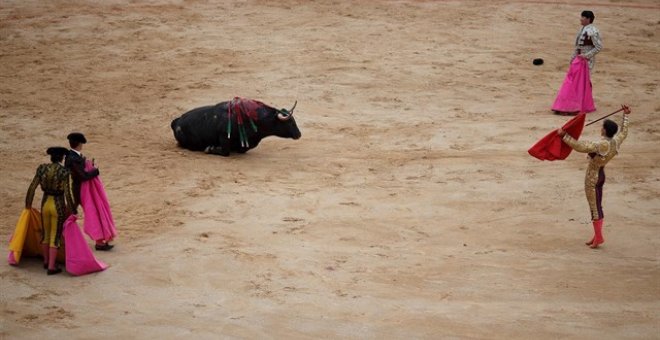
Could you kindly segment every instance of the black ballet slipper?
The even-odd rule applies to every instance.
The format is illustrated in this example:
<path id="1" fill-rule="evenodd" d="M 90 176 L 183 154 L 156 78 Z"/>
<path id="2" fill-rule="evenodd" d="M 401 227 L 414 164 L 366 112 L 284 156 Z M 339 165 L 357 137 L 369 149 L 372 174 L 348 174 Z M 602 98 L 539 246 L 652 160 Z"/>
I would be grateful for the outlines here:
<path id="1" fill-rule="evenodd" d="M 108 251 L 112 249 L 115 246 L 107 243 L 106 243 L 102 245 L 95 245 L 95 249 L 99 251 Z"/>
<path id="2" fill-rule="evenodd" d="M 47 275 L 53 275 L 58 274 L 62 272 L 62 269 L 60 268 L 56 268 L 52 270 L 48 269 L 47 271 Z"/>

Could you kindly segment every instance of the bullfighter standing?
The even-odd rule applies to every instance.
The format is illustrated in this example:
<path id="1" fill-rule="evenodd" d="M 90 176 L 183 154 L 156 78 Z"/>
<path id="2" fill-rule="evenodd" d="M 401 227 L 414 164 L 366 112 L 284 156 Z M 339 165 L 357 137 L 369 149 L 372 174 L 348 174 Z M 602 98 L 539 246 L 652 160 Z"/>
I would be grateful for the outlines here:
<path id="1" fill-rule="evenodd" d="M 585 191 L 587 200 L 590 208 L 592 221 L 594 230 L 594 237 L 586 244 L 594 249 L 604 242 L 602 234 L 603 219 L 604 217 L 602 206 L 603 186 L 605 182 L 605 166 L 612 158 L 618 154 L 619 147 L 627 136 L 628 130 L 628 116 L 631 112 L 630 108 L 624 105 L 622 106 L 624 113 L 621 131 L 617 133 L 618 129 L 618 125 L 614 122 L 608 119 L 604 121 L 601 131 L 602 139 L 598 141 L 577 141 L 563 130 L 560 127 L 556 132 L 562 137 L 562 141 L 578 152 L 588 153 L 589 157 L 589 163 L 587 167 L 585 179 Z"/>
<path id="2" fill-rule="evenodd" d="M 574 52 L 571 57 L 571 62 L 575 57 L 583 58 L 588 60 L 589 70 L 593 70 L 595 63 L 595 55 L 601 51 L 603 47 L 603 45 L 599 30 L 593 23 L 595 16 L 592 11 L 583 11 L 581 14 L 580 22 L 582 26 L 576 37 Z"/>
<path id="3" fill-rule="evenodd" d="M 69 152 L 66 158 L 65 165 L 71 172 L 73 193 L 74 195 L 76 208 L 82 204 L 81 199 L 81 188 L 82 182 L 88 181 L 100 175 L 97 167 L 90 171 L 85 170 L 86 159 L 81 153 L 83 146 L 87 141 L 85 137 L 82 133 L 75 132 L 70 134 L 66 137 L 69 140 L 70 148 Z M 96 239 L 95 250 L 108 251 L 114 247 L 106 241 Z"/>
<path id="4" fill-rule="evenodd" d="M 44 269 L 47 269 L 47 275 L 59 274 L 62 270 L 56 267 L 56 258 L 61 242 L 63 227 L 65 220 L 71 213 L 76 214 L 75 204 L 71 185 L 70 172 L 62 165 L 67 149 L 62 147 L 52 147 L 47 149 L 47 154 L 50 155 L 51 164 L 40 164 L 26 194 L 25 205 L 26 209 L 31 209 L 37 186 L 41 186 L 43 193 L 41 209 L 43 228 L 42 249 L 42 253 L 44 261 Z"/>

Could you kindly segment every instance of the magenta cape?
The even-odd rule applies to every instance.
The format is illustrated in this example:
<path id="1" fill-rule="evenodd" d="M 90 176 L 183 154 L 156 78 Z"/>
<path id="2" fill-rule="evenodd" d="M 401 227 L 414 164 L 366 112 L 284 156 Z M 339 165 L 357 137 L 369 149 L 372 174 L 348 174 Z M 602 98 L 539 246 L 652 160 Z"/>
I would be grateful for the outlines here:
<path id="1" fill-rule="evenodd" d="M 81 203 L 84 213 L 84 231 L 90 238 L 96 241 L 103 241 L 107 242 L 113 240 L 117 233 L 104 186 L 99 176 L 97 176 L 89 180 L 81 183 L 80 191 Z M 85 170 L 89 171 L 94 168 L 93 164 L 89 161 L 86 162 Z"/>
<path id="2" fill-rule="evenodd" d="M 558 135 L 556 130 L 553 130 L 529 149 L 528 153 L 532 156 L 541 160 L 549 160 L 549 161 L 566 159 L 572 151 L 571 147 L 562 141 L 562 138 Z M 581 113 L 564 124 L 562 128 L 564 130 L 571 136 L 576 139 L 578 139 L 584 127 L 586 113 Z"/>
<path id="3" fill-rule="evenodd" d="M 63 236 L 66 244 L 65 251 L 65 260 L 66 271 L 72 275 L 78 276 L 103 270 L 108 267 L 106 264 L 96 259 L 87 243 L 76 222 L 77 218 L 75 215 L 70 215 L 64 223 L 63 232 Z"/>
<path id="4" fill-rule="evenodd" d="M 592 87 L 587 60 L 579 57 L 575 57 L 571 64 L 551 110 L 563 112 L 583 112 L 588 113 L 596 110 L 592 95 Z"/>

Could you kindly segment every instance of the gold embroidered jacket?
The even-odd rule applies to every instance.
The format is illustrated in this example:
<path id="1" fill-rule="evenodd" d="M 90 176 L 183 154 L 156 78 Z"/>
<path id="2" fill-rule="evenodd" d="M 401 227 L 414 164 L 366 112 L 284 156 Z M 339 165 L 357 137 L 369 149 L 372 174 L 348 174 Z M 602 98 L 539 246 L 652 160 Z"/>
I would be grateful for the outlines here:
<path id="1" fill-rule="evenodd" d="M 72 212 L 74 202 L 71 184 L 70 171 L 58 163 L 50 163 L 48 164 L 42 164 L 38 167 L 35 175 L 29 187 L 26 197 L 26 207 L 31 208 L 37 186 L 40 185 L 44 193 L 43 200 L 44 202 L 47 195 L 58 197 L 64 196 L 65 201 L 68 209 Z"/>
<path id="2" fill-rule="evenodd" d="M 627 136 L 628 132 L 628 115 L 624 114 L 621 129 L 613 138 L 604 138 L 598 141 L 579 141 L 567 134 L 561 139 L 567 144 L 572 147 L 575 151 L 590 154 L 590 160 L 586 171 L 585 184 L 590 187 L 595 187 L 597 181 L 600 168 L 605 166 L 612 158 L 618 154 L 618 149 Z"/>

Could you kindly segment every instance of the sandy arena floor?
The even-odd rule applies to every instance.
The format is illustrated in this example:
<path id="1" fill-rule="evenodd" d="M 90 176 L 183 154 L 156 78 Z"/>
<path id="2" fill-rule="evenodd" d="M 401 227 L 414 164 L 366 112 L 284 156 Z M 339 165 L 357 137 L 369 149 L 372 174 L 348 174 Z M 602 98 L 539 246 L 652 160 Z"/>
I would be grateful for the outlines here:
<path id="1" fill-rule="evenodd" d="M 25 259 L 18 268 L 0 264 L 0 339 L 74 338 L 79 339 L 354 338 L 643 339 L 660 338 L 660 88 L 660 2 L 652 0 L 616 1 L 282 1 L 69 1 L 3 0 L 0 4 L 0 240 L 8 241 L 21 211 L 27 187 L 48 146 L 65 145 L 68 132 L 83 131 L 89 139 L 83 152 L 98 162 L 120 234 L 112 252 L 94 254 L 112 266 L 104 272 L 81 277 L 45 275 L 38 259 Z M 567 69 L 581 10 L 592 9 L 606 44 L 592 75 L 597 112 L 589 115 L 590 121 L 617 109 L 624 102 L 633 106 L 630 133 L 619 154 L 608 166 L 604 201 L 606 242 L 599 251 L 583 246 L 592 233 L 583 187 L 585 156 L 574 152 L 567 161 L 540 162 L 526 153 L 535 141 L 567 120 L 548 111 Z M 254 98 L 279 107 L 289 107 L 297 99 L 296 119 L 304 137 L 298 140 L 271 138 L 246 154 L 225 158 L 176 148 L 169 121 L 190 109 L 227 100 L 235 96 Z M 598 139 L 600 128 L 586 127 L 582 138 Z M 544 58 L 544 66 L 532 66 L 533 58 Z"/>

